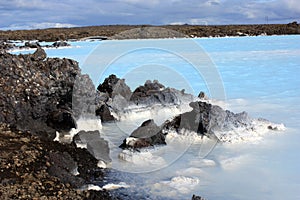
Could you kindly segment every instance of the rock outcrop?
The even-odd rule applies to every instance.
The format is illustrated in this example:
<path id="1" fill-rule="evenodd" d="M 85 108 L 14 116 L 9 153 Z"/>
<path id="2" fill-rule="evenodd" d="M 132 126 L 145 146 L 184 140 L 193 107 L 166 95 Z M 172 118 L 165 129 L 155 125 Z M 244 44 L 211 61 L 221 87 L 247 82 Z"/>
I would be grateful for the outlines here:
<path id="1" fill-rule="evenodd" d="M 16 48 L 15 44 L 5 41 L 1 41 L 0 39 L 0 54 L 2 52 L 3 53 L 8 50 L 10 50 Z"/>
<path id="2" fill-rule="evenodd" d="M 157 81 L 155 79 L 153 82 L 148 80 L 143 86 L 140 86 L 134 90 L 130 99 L 130 101 L 131 101 L 138 105 L 142 105 L 161 104 L 163 105 L 168 104 L 178 104 L 179 102 L 178 98 L 176 94 L 176 90 L 175 89 L 167 88 L 163 85 Z"/>
<path id="3" fill-rule="evenodd" d="M 42 46 L 38 43 L 40 42 L 31 41 L 26 42 L 24 43 L 24 47 L 31 48 L 38 48 Z"/>
<path id="4" fill-rule="evenodd" d="M 72 46 L 70 44 L 64 41 L 57 41 L 53 43 L 52 46 L 52 47 L 59 48 L 57 47 L 61 47 Z"/>
<path id="5" fill-rule="evenodd" d="M 223 109 L 219 106 L 210 104 L 206 102 L 198 101 L 189 104 L 193 109 L 192 111 L 183 113 L 174 117 L 173 119 L 167 121 L 160 126 L 158 126 L 151 120 L 147 120 L 128 137 L 123 142 L 120 146 L 122 148 L 131 148 L 135 149 L 147 147 L 155 145 L 161 145 L 166 144 L 165 139 L 168 133 L 174 131 L 180 134 L 188 132 L 197 134 L 200 136 L 205 136 L 218 142 L 232 142 L 244 140 L 244 137 L 252 137 L 253 132 L 264 130 L 264 131 L 271 130 L 284 130 L 284 126 L 281 124 L 274 124 L 264 119 L 252 119 L 246 112 L 236 113 Z M 245 132 L 243 136 L 234 133 L 238 133 L 241 132 Z"/>
<path id="6" fill-rule="evenodd" d="M 96 106 L 97 106 L 96 111 L 96 116 L 100 117 L 102 122 L 110 122 L 116 120 L 112 113 L 122 112 L 129 104 L 129 100 L 132 94 L 131 90 L 130 89 L 126 84 L 124 79 L 120 79 L 115 75 L 113 74 L 104 80 L 104 82 L 97 87 Z"/>
<path id="7" fill-rule="evenodd" d="M 200 135 L 205 135 L 210 138 L 217 139 L 215 132 L 218 131 L 227 131 L 231 129 L 242 127 L 250 127 L 252 120 L 246 112 L 238 113 L 236 114 L 227 110 L 223 110 L 221 107 L 204 102 L 199 101 L 197 102 L 193 102 L 189 104 L 193 109 L 192 111 L 181 114 L 177 116 L 172 120 L 167 122 L 163 125 L 165 131 L 174 130 L 178 132 L 182 130 L 187 130 L 193 132 L 195 132 Z"/>
<path id="8" fill-rule="evenodd" d="M 120 95 L 124 97 L 125 99 L 129 100 L 131 95 L 131 91 L 129 87 L 125 84 L 125 80 L 124 79 L 120 79 L 115 75 L 113 74 L 104 80 L 104 82 L 97 87 L 97 90 L 103 93 L 107 93 L 108 94 L 110 98 L 114 98 L 116 95 Z"/>
<path id="9" fill-rule="evenodd" d="M 122 148 L 131 148 L 135 149 L 147 147 L 157 145 L 164 145 L 166 144 L 165 139 L 165 134 L 163 134 L 161 127 L 157 126 L 154 121 L 150 119 L 150 120 L 145 121 L 135 130 L 132 133 L 128 138 L 124 139 L 123 143 L 119 146 Z"/>
<path id="10" fill-rule="evenodd" d="M 76 61 L 68 59 L 50 58 L 46 58 L 46 54 L 43 49 L 39 48 L 32 54 L 22 55 L 14 55 L 7 53 L 0 54 L 0 111 L 0 121 L 24 131 L 29 131 L 46 139 L 51 140 L 55 138 L 55 131 L 67 131 L 76 126 L 71 109 L 72 107 L 72 98 L 73 86 L 76 76 L 80 74 L 80 70 Z"/>
<path id="11" fill-rule="evenodd" d="M 82 146 L 86 146 L 87 150 L 98 160 L 100 160 L 107 164 L 108 164 L 112 161 L 109 155 L 110 149 L 109 151 L 109 146 L 107 141 L 100 137 L 100 132 L 98 131 L 80 131 L 74 136 L 73 141 L 78 145 Z"/>
<path id="12" fill-rule="evenodd" d="M 115 117 L 112 115 L 111 110 L 110 110 L 108 105 L 104 103 L 105 104 L 103 104 L 97 109 L 96 110 L 96 116 L 99 116 L 102 122 L 111 122 L 115 120 Z"/>
<path id="13" fill-rule="evenodd" d="M 145 84 L 135 89 L 132 93 L 130 89 L 126 84 L 124 79 L 121 79 L 112 74 L 104 80 L 104 82 L 97 87 L 96 102 L 96 115 L 100 117 L 103 122 L 110 122 L 116 120 L 121 115 L 129 110 L 130 106 L 136 107 L 137 106 L 150 106 L 158 104 L 163 105 L 161 106 L 179 105 L 183 102 L 188 101 L 190 102 L 193 98 L 193 96 L 189 94 L 185 94 L 183 89 L 180 91 L 176 89 L 172 88 L 167 88 L 162 84 L 155 80 L 153 82 L 149 80 L 145 82 Z"/>

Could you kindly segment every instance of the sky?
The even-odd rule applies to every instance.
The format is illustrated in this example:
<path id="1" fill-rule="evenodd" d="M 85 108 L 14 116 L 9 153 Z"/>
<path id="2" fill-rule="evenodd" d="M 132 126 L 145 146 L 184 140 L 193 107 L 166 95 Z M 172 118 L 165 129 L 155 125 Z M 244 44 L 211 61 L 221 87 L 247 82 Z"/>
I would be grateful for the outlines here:
<path id="1" fill-rule="evenodd" d="M 233 24 L 254 24 L 277 23 L 288 23 L 294 21 L 300 21 L 300 9 L 299 0 L 201 0 L 0 0 L 0 29 L 5 30 L 46 28 L 51 27 L 66 27 L 117 24 L 149 24 L 154 25 L 177 24 L 191 24 L 210 25 Z"/>

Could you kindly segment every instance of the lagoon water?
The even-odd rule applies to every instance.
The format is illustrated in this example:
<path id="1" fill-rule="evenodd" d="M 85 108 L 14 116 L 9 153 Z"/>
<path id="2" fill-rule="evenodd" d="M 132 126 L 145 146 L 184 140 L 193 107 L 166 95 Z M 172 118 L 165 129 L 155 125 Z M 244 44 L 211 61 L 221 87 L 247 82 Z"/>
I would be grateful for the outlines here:
<path id="1" fill-rule="evenodd" d="M 300 145 L 300 36 L 283 36 L 236 37 L 222 38 L 202 38 L 190 40 L 186 39 L 180 39 L 73 42 L 71 48 L 46 50 L 49 56 L 68 57 L 79 61 L 83 72 L 89 73 L 96 85 L 103 81 L 106 76 L 112 73 L 124 78 L 132 90 L 142 84 L 148 79 L 157 79 L 165 85 L 185 90 L 196 95 L 201 91 L 205 91 L 211 99 L 215 99 L 225 108 L 235 112 L 247 111 L 254 118 L 262 117 L 277 123 L 283 123 L 287 129 L 283 131 L 270 131 L 252 140 L 237 143 L 217 144 L 211 152 L 205 149 L 207 141 L 202 141 L 195 136 L 180 137 L 174 134 L 169 137 L 167 146 L 151 149 L 134 154 L 123 154 L 127 158 L 120 159 L 119 156 L 122 151 L 118 146 L 126 136 L 146 119 L 153 118 L 158 124 L 178 113 L 182 112 L 188 108 L 155 108 L 137 113 L 133 112 L 115 124 L 103 124 L 101 131 L 101 136 L 108 140 L 111 148 L 112 168 L 123 171 L 122 175 L 112 172 L 108 180 L 114 180 L 114 183 L 124 182 L 131 187 L 124 189 L 116 189 L 116 193 L 132 192 L 133 195 L 139 193 L 144 197 L 166 199 L 190 199 L 193 193 L 212 200 L 234 199 L 300 199 L 300 159 L 299 155 Z M 206 60 L 202 64 L 199 60 Z"/>

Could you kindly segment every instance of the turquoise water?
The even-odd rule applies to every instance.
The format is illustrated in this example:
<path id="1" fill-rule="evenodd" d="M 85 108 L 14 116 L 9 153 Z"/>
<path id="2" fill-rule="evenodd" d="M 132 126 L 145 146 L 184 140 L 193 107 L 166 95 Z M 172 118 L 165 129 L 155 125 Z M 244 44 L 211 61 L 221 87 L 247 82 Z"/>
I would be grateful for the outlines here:
<path id="1" fill-rule="evenodd" d="M 149 193 L 173 199 L 189 199 L 194 193 L 211 200 L 236 199 L 300 199 L 300 159 L 298 155 L 300 147 L 300 36 L 283 36 L 235 37 L 229 38 L 202 38 L 190 40 L 184 39 L 110 41 L 96 42 L 72 42 L 73 48 L 47 50 L 48 56 L 59 57 L 68 57 L 79 61 L 83 72 L 89 73 L 96 85 L 108 75 L 113 73 L 121 77 L 126 78 L 126 82 L 133 88 L 144 83 L 148 79 L 156 79 L 168 86 L 183 89 L 196 95 L 201 91 L 205 91 L 210 97 L 222 100 L 227 108 L 235 112 L 247 111 L 252 117 L 262 117 L 277 123 L 284 123 L 287 129 L 281 132 L 271 132 L 264 136 L 260 142 L 251 143 L 219 145 L 205 158 L 215 164 L 211 165 L 201 164 L 198 154 L 199 144 L 192 145 L 178 160 L 171 165 L 151 173 L 140 174 L 144 181 L 136 180 L 136 184 L 131 182 L 132 186 L 136 190 L 140 189 Z M 102 131 L 104 135 L 112 134 L 110 125 L 105 125 Z M 172 149 L 172 144 L 169 149 L 161 150 L 161 158 L 165 158 Z M 179 176 L 189 177 L 194 179 L 183 180 L 173 179 Z M 124 181 L 130 182 L 130 178 L 122 177 Z"/>

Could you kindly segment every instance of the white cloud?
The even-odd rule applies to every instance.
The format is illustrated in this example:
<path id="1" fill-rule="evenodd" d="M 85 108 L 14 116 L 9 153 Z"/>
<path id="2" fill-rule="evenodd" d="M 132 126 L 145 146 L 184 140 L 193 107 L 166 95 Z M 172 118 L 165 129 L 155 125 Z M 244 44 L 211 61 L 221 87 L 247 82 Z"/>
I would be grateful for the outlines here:
<path id="1" fill-rule="evenodd" d="M 43 23 L 38 23 L 20 24 L 13 24 L 7 27 L 0 28 L 3 30 L 20 30 L 37 29 L 56 28 L 67 28 L 79 26 L 74 24 L 60 23 L 42 22 Z"/>
<path id="2" fill-rule="evenodd" d="M 38 27 L 59 26 L 54 22 L 59 22 L 65 26 L 76 24 L 81 25 L 122 24 L 182 24 L 231 24 L 254 23 L 265 23 L 265 17 L 268 16 L 270 23 L 287 23 L 295 20 L 299 20 L 300 12 L 300 7 L 298 1 L 294 0 L 247 0 L 243 1 L 237 0 L 162 0 L 100 0 L 87 0 L 83 1 L 79 0 L 20 0 L 0 1 L 0 14 L 2 26 L 9 27 Z"/>

